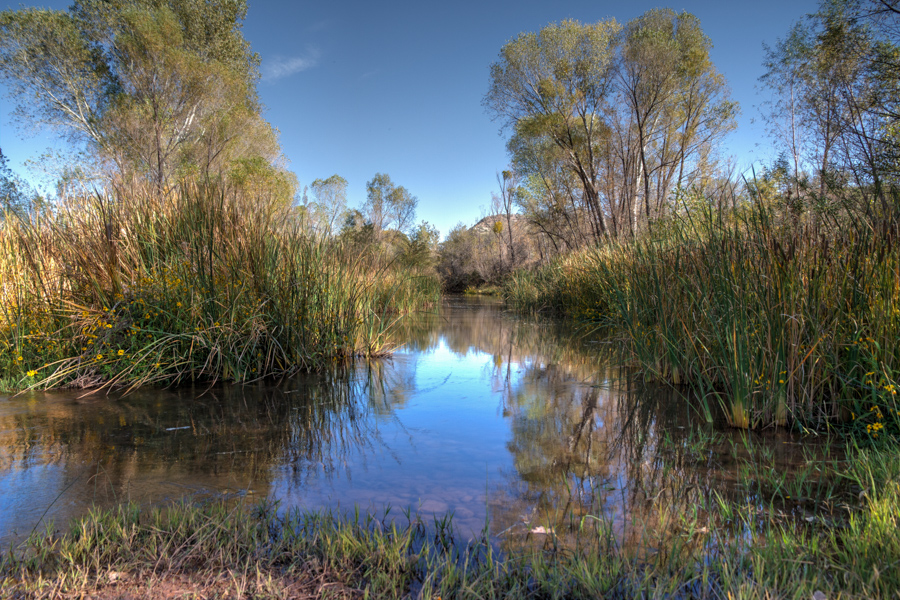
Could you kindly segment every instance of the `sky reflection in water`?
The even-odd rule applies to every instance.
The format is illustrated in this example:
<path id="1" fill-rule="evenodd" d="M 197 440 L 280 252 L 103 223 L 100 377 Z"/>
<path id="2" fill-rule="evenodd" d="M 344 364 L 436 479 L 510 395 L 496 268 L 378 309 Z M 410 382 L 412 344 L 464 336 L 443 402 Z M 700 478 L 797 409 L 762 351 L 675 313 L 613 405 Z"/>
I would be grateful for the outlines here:
<path id="1" fill-rule="evenodd" d="M 576 336 L 564 324 L 515 318 L 493 300 L 447 298 L 439 313 L 408 319 L 395 334 L 402 345 L 391 359 L 358 363 L 329 372 L 252 385 L 143 390 L 121 397 L 67 390 L 0 399 L 0 541 L 4 545 L 49 521 L 61 523 L 93 506 L 131 500 L 145 505 L 165 503 L 187 496 L 198 498 L 245 496 L 277 498 L 282 507 L 362 509 L 418 509 L 425 518 L 452 510 L 457 528 L 466 536 L 481 531 L 489 515 L 491 533 L 504 541 L 523 537 L 541 527 L 562 533 L 585 515 L 606 514 L 614 519 L 616 537 L 625 542 L 644 533 L 635 525 L 658 517 L 660 501 L 685 502 L 717 485 L 724 493 L 742 494 L 734 485 L 733 465 L 722 448 L 691 446 L 691 433 L 705 427 L 672 392 L 633 384 L 609 356 L 609 345 Z M 789 436 L 769 436 L 778 460 L 787 465 L 793 460 Z"/>

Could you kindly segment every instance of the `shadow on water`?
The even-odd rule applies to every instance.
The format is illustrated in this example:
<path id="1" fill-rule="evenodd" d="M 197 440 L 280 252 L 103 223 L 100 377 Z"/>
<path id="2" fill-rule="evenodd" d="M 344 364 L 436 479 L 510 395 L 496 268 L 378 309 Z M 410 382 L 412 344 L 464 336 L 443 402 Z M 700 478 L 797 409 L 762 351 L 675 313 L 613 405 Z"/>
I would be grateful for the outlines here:
<path id="1" fill-rule="evenodd" d="M 656 549 L 665 546 L 667 536 L 681 535 L 679 514 L 708 505 L 714 493 L 758 505 L 772 498 L 772 490 L 748 485 L 746 446 L 763 445 L 772 467 L 788 473 L 826 455 L 784 432 L 744 435 L 704 422 L 682 397 L 668 389 L 637 383 L 604 340 L 582 338 L 564 323 L 523 319 L 508 313 L 493 299 L 449 298 L 438 311 L 405 320 L 393 331 L 398 349 L 392 358 L 335 366 L 328 371 L 253 385 L 141 390 L 121 397 L 60 391 L 0 399 L 0 541 L 5 545 L 50 520 L 59 524 L 97 504 L 105 506 L 128 500 L 156 506 L 188 496 L 196 499 L 252 496 L 276 498 L 282 507 L 351 509 L 355 505 L 380 512 L 389 506 L 439 515 L 452 512 L 457 528 L 467 536 L 481 531 L 488 518 L 493 539 L 501 545 L 565 543 L 587 528 L 605 527 L 615 544 Z M 785 511 L 802 511 L 803 505 L 790 504 Z"/>

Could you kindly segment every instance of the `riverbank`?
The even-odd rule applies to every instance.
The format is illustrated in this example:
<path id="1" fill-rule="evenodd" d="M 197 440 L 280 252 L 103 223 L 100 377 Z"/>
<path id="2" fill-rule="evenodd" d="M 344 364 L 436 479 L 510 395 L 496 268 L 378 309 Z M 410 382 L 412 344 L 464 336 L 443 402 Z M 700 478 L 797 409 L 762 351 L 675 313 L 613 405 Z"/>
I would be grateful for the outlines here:
<path id="1" fill-rule="evenodd" d="M 317 367 L 348 356 L 374 356 L 387 351 L 385 335 L 400 314 L 435 304 L 441 291 L 435 275 L 384 256 L 375 247 L 357 247 L 349 241 L 314 235 L 293 211 L 222 184 L 186 183 L 168 195 L 146 192 L 100 194 L 24 217 L 8 214 L 0 227 L 0 278 L 4 283 L 0 298 L 0 387 L 4 390 L 107 387 L 132 388 L 148 384 L 172 385 L 193 381 L 248 381 Z"/>
<path id="2" fill-rule="evenodd" d="M 382 514 L 278 511 L 276 505 L 216 502 L 143 509 L 130 505 L 90 514 L 69 524 L 60 535 L 48 530 L 4 554 L 0 575 L 0 597 L 164 598 L 174 595 L 258 598 L 634 598 L 894 598 L 900 591 L 897 566 L 900 556 L 900 469 L 891 450 L 851 450 L 839 471 L 816 464 L 815 475 L 787 490 L 778 488 L 777 474 L 754 468 L 745 472 L 746 484 L 758 487 L 759 503 L 737 505 L 712 492 L 690 510 L 669 513 L 656 527 L 645 523 L 645 542 L 637 553 L 615 541 L 612 523 L 597 515 L 579 517 L 582 535 L 571 541 L 537 529 L 514 547 L 483 536 L 466 542 L 453 534 L 452 517 L 389 511 Z M 786 501 L 788 491 L 833 504 L 833 514 L 806 518 Z M 670 532 L 662 546 L 653 542 L 661 532 Z M 746 464 L 765 463 L 759 455 Z"/>
<path id="3" fill-rule="evenodd" d="M 857 439 L 871 440 L 900 434 L 900 380 L 900 242 L 894 215 L 850 207 L 850 198 L 828 215 L 800 215 L 772 201 L 758 198 L 735 206 L 735 199 L 704 199 L 633 240 L 615 242 L 569 255 L 542 269 L 517 272 L 506 285 L 505 297 L 517 310 L 558 313 L 593 328 L 605 327 L 618 332 L 629 361 L 641 369 L 646 379 L 689 385 L 711 403 L 721 403 L 733 426 L 752 428 L 790 424 L 823 431 L 837 426 Z"/>

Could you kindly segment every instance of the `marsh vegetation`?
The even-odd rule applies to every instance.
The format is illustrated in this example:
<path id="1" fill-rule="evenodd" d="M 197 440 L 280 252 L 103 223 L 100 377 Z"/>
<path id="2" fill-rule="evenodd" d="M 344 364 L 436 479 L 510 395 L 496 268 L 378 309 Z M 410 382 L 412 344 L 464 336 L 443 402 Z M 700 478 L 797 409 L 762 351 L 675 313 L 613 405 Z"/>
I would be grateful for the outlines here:
<path id="1" fill-rule="evenodd" d="M 735 125 L 736 105 L 710 57 L 711 43 L 693 14 L 656 8 L 627 23 L 562 21 L 509 40 L 492 66 L 484 107 L 505 126 L 510 157 L 487 216 L 474 226 L 457 225 L 442 243 L 431 224 L 414 221 L 418 198 L 384 172 L 367 182 L 365 204 L 347 207 L 347 180 L 336 173 L 301 190 L 256 97 L 259 59 L 240 32 L 247 5 L 240 1 L 78 1 L 67 11 L 28 9 L 0 11 L 0 71 L 22 123 L 53 127 L 84 153 L 59 175 L 56 197 L 38 196 L 0 160 L 0 388 L 20 395 L 0 400 L 0 499 L 15 510 L 1 516 L 0 597 L 221 595 L 231 597 L 620 598 L 895 598 L 900 592 L 900 478 L 896 451 L 900 430 L 900 274 L 897 97 L 900 13 L 894 0 L 828 0 L 766 52 L 766 115 L 780 157 L 740 176 L 722 157 L 722 142 Z M 488 299 L 440 300 L 440 292 L 498 288 L 516 317 Z"/>

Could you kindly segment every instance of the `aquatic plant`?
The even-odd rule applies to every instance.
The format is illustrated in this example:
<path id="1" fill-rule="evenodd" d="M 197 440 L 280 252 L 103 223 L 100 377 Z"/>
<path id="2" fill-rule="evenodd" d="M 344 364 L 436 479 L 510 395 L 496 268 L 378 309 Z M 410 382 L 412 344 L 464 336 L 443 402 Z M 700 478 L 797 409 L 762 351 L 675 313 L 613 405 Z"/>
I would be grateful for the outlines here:
<path id="1" fill-rule="evenodd" d="M 318 367 L 327 361 L 357 355 L 375 355 L 387 350 L 384 336 L 399 315 L 434 303 L 440 294 L 437 279 L 426 272 L 397 265 L 372 253 L 348 250 L 337 240 L 312 235 L 291 212 L 221 184 L 186 182 L 168 196 L 137 190 L 99 193 L 23 219 L 9 214 L 0 227 L 0 375 L 6 388 L 115 385 L 132 387 L 149 383 L 175 383 L 189 379 L 247 381 L 274 374 Z"/>
<path id="2" fill-rule="evenodd" d="M 844 422 L 867 439 L 900 432 L 897 373 L 900 369 L 900 248 L 894 216 L 849 208 L 819 219 L 799 219 L 758 197 L 725 211 L 714 208 L 737 200 L 707 199 L 661 223 L 652 231 L 631 241 L 616 241 L 568 256 L 538 271 L 520 271 L 504 288 L 508 301 L 523 310 L 552 310 L 588 323 L 609 326 L 618 331 L 633 360 L 648 379 L 659 379 L 700 389 L 708 400 L 721 403 L 732 424 L 744 428 L 791 422 L 817 427 Z"/>

